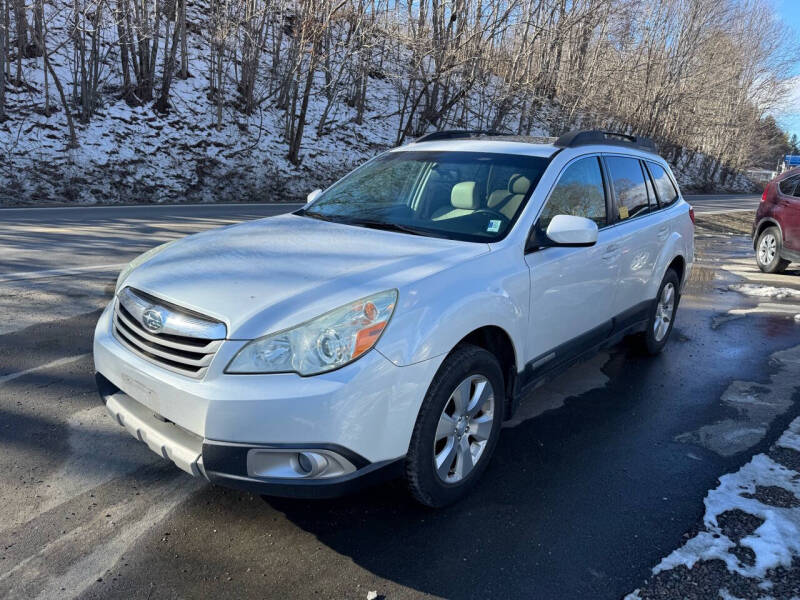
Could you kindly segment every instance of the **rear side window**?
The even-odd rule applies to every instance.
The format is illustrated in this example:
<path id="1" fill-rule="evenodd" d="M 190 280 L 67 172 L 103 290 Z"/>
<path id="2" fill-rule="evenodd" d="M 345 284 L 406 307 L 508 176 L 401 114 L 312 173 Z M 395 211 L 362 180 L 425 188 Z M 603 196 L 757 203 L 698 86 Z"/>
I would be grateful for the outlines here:
<path id="1" fill-rule="evenodd" d="M 606 203 L 603 180 L 598 157 L 590 157 L 578 160 L 568 166 L 554 188 L 539 218 L 539 225 L 542 229 L 546 229 L 553 217 L 560 214 L 586 217 L 594 221 L 600 227 L 607 225 Z"/>
<path id="2" fill-rule="evenodd" d="M 606 161 L 617 202 L 618 219 L 623 220 L 645 214 L 649 211 L 647 190 L 643 173 L 638 159 L 625 157 L 609 156 Z"/>
<path id="3" fill-rule="evenodd" d="M 660 165 L 648 161 L 647 165 L 653 178 L 661 207 L 666 207 L 674 203 L 678 198 L 678 193 L 674 185 L 665 170 Z"/>
<path id="4" fill-rule="evenodd" d="M 795 191 L 795 187 L 800 187 L 796 185 L 800 179 L 800 177 L 791 177 L 784 180 L 779 183 L 779 187 L 782 194 L 791 196 Z"/>

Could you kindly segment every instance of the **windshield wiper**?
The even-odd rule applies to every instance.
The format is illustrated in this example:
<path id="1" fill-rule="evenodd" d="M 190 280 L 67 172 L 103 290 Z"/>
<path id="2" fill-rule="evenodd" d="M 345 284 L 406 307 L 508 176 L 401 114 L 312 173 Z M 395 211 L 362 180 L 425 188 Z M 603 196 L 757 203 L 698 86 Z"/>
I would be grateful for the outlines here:
<path id="1" fill-rule="evenodd" d="M 351 220 L 343 221 L 343 223 L 368 228 L 380 230 L 393 231 L 428 237 L 442 237 L 435 233 L 427 230 L 417 228 L 410 226 L 380 221 L 363 219 Z"/>
<path id="2" fill-rule="evenodd" d="M 321 214 L 315 211 L 301 210 L 297 214 L 324 221 L 356 226 L 379 230 L 392 231 L 427 237 L 447 238 L 447 236 L 433 231 L 415 227 L 382 221 L 367 219 L 345 219 L 338 216 L 329 216 Z"/>
<path id="3" fill-rule="evenodd" d="M 303 209 L 301 209 L 294 214 L 298 214 L 301 216 L 307 216 L 307 217 L 325 221 L 329 222 L 333 222 L 342 223 L 343 221 L 319 213 L 314 211 L 310 211 Z"/>

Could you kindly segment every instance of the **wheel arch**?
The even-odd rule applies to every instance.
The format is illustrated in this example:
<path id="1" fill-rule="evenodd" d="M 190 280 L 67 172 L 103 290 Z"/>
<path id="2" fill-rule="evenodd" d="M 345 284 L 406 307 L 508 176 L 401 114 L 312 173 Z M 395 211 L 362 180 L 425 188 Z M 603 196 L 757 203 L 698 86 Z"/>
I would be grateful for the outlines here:
<path id="1" fill-rule="evenodd" d="M 678 276 L 679 284 L 679 289 L 682 289 L 684 281 L 684 277 L 686 272 L 686 260 L 682 255 L 678 254 L 678 255 L 674 257 L 668 266 L 667 270 L 671 269 L 675 271 Z"/>
<path id="2" fill-rule="evenodd" d="M 658 255 L 647 289 L 647 298 L 655 299 L 664 276 L 670 268 L 674 269 L 678 275 L 681 290 L 683 289 L 686 279 L 690 273 L 692 262 L 692 247 L 689 240 L 677 232 L 673 232 L 671 236 L 666 240 Z"/>
<path id="3" fill-rule="evenodd" d="M 781 244 L 783 241 L 783 233 L 781 225 L 774 218 L 770 217 L 765 217 L 758 223 L 755 229 L 752 241 L 753 245 L 753 249 L 755 250 L 758 239 L 765 229 L 769 227 L 773 226 L 777 227 L 780 233 L 781 237 Z"/>
<path id="4" fill-rule="evenodd" d="M 511 337 L 505 329 L 496 325 L 485 325 L 474 330 L 462 338 L 455 346 L 451 352 L 460 346 L 467 344 L 478 346 L 486 350 L 495 356 L 500 364 L 504 379 L 504 418 L 508 418 L 513 409 L 513 401 L 517 377 L 517 356 Z"/>

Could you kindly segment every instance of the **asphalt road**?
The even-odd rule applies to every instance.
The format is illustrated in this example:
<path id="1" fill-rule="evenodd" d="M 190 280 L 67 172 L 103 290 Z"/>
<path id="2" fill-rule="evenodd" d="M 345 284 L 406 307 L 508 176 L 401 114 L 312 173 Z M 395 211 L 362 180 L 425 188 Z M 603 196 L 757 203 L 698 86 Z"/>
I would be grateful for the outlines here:
<path id="1" fill-rule="evenodd" d="M 720 195 L 685 195 L 684 197 L 694 208 L 696 213 L 700 214 L 705 213 L 715 213 L 750 210 L 754 212 L 760 200 L 761 196 L 757 194 L 722 194 Z"/>
<path id="2" fill-rule="evenodd" d="M 768 447 L 800 411 L 796 387 L 792 407 L 763 421 L 761 433 L 722 400 L 734 386 L 749 385 L 769 389 L 781 375 L 770 360 L 772 353 L 800 345 L 798 300 L 746 296 L 729 288 L 738 284 L 800 288 L 800 271 L 769 277 L 756 271 L 748 238 L 708 232 L 698 234 L 699 262 L 679 311 L 674 335 L 663 356 L 645 359 L 626 342 L 579 365 L 527 398 L 515 420 L 505 426 L 496 454 L 479 488 L 464 502 L 441 512 L 415 506 L 398 482 L 335 501 L 268 500 L 194 480 L 150 452 L 107 417 L 94 389 L 90 337 L 101 307 L 109 300 L 119 265 L 156 243 L 213 226 L 287 210 L 281 206 L 95 208 L 0 211 L 0 598 L 94 598 L 281 597 L 364 598 L 373 590 L 387 598 L 452 597 L 618 598 L 638 586 L 658 560 L 680 544 L 703 513 L 702 499 L 719 477 Z"/>

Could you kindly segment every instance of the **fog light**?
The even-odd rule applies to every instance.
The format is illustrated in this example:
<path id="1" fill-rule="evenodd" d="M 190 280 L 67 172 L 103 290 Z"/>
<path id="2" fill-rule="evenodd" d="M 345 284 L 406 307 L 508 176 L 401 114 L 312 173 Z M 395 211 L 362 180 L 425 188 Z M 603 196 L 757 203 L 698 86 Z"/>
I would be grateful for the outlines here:
<path id="1" fill-rule="evenodd" d="M 313 469 L 313 465 L 309 456 L 305 453 L 300 453 L 297 458 L 301 470 L 305 473 L 311 473 L 312 469 Z"/>
<path id="2" fill-rule="evenodd" d="M 328 464 L 326 457 L 320 454 L 313 452 L 302 452 L 297 454 L 296 460 L 299 474 L 309 477 L 315 477 L 324 471 Z"/>
<path id="3" fill-rule="evenodd" d="M 354 472 L 356 468 L 352 463 L 340 455 L 330 450 L 314 449 L 253 448 L 248 451 L 247 458 L 247 473 L 249 477 L 291 479 L 324 478 L 336 477 Z"/>

